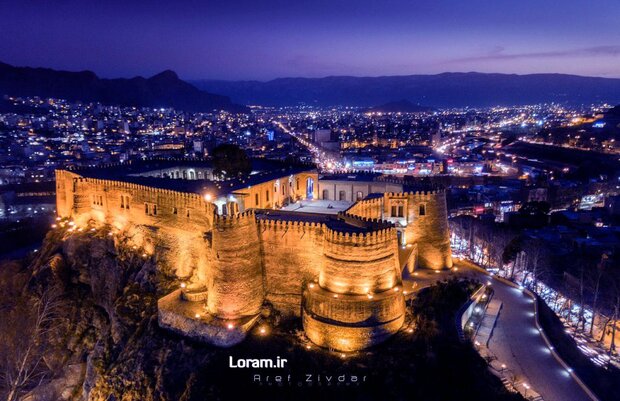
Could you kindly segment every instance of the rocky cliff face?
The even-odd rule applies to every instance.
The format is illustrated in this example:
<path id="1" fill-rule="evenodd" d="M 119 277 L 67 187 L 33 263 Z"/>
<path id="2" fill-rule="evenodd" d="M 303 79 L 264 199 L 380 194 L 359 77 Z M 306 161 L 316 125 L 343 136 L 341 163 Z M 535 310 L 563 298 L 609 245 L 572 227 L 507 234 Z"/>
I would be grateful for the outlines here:
<path id="1" fill-rule="evenodd" d="M 126 246 L 123 238 L 109 235 L 105 230 L 92 230 L 68 232 L 59 229 L 49 232 L 41 249 L 27 262 L 2 268 L 4 273 L 20 278 L 18 283 L 8 283 L 2 279 L 2 285 L 11 286 L 16 304 L 31 302 L 33 306 L 52 289 L 57 292 L 55 306 L 59 311 L 53 315 L 54 336 L 42 335 L 34 341 L 41 344 L 41 376 L 17 389 L 15 400 L 180 400 L 192 384 L 192 372 L 205 361 L 213 350 L 202 345 L 197 353 L 194 345 L 187 343 L 181 338 L 166 333 L 158 327 L 156 315 L 157 298 L 172 289 L 174 283 L 173 274 L 167 275 L 166 269 L 156 269 L 154 257 L 146 256 L 141 250 Z M 1 325 L 0 330 L 9 329 Z M 23 290 L 14 288 L 22 286 Z"/>

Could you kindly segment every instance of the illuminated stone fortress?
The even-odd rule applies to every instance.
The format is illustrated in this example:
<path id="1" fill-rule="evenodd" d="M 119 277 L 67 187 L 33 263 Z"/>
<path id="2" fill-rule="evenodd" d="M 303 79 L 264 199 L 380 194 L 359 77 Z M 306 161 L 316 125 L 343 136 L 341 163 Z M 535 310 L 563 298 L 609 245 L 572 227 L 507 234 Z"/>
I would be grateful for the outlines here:
<path id="1" fill-rule="evenodd" d="M 316 345 L 342 351 L 354 351 L 379 343 L 402 328 L 405 318 L 405 300 L 402 288 L 402 275 L 418 268 L 444 269 L 452 266 L 444 191 L 403 191 L 402 185 L 371 174 L 319 176 L 314 167 L 305 165 L 290 166 L 273 161 L 253 160 L 253 173 L 242 179 L 217 180 L 209 162 L 202 160 L 149 160 L 102 167 L 56 171 L 58 216 L 72 220 L 77 227 L 95 226 L 108 227 L 114 239 L 139 248 L 155 259 L 160 269 L 173 272 L 179 280 L 179 288 L 158 301 L 159 326 L 217 346 L 228 346 L 241 342 L 269 305 L 281 312 L 300 317 L 307 337 Z"/>

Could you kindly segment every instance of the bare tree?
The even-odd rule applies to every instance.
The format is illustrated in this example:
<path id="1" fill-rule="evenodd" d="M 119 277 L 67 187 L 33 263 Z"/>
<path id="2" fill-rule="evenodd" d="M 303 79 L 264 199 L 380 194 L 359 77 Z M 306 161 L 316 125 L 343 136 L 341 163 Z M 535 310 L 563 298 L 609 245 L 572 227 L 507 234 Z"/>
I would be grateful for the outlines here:
<path id="1" fill-rule="evenodd" d="M 579 287 L 578 291 L 579 307 L 578 318 L 576 328 L 578 331 L 581 325 L 581 331 L 585 331 L 585 275 L 584 273 L 587 262 L 583 261 L 579 265 Z"/>
<path id="2" fill-rule="evenodd" d="M 510 264 L 510 271 L 508 275 L 507 273 L 507 278 L 511 279 L 514 277 L 514 273 L 519 253 L 521 252 L 521 246 L 520 237 L 515 237 L 506 245 L 503 251 L 502 256 L 502 260 L 503 264 Z"/>
<path id="3" fill-rule="evenodd" d="M 59 314 L 61 303 L 60 292 L 55 288 L 51 288 L 44 291 L 38 299 L 26 295 L 9 310 L 4 310 L 1 317 L 0 334 L 0 356 L 1 366 L 0 377 L 7 401 L 15 401 L 25 391 L 41 383 L 50 373 L 43 361 L 47 343 L 50 335 L 60 321 Z"/>
<path id="4" fill-rule="evenodd" d="M 598 302 L 601 280 L 602 277 L 609 258 L 605 252 L 601 257 L 601 259 L 597 265 L 596 273 L 594 276 L 593 290 L 592 313 L 592 317 L 589 329 L 589 335 L 592 337 L 595 320 L 597 314 Z"/>
<path id="5" fill-rule="evenodd" d="M 525 268 L 526 274 L 524 279 L 530 277 L 531 279 L 530 289 L 536 291 L 537 286 L 538 278 L 541 273 L 541 253 L 543 252 L 542 247 L 535 237 L 527 239 L 526 252 L 526 264 Z"/>
<path id="6" fill-rule="evenodd" d="M 616 345 L 615 343 L 616 331 L 620 309 L 620 277 L 614 276 L 612 281 L 614 289 L 615 295 L 615 300 L 613 310 L 613 314 L 611 318 L 611 340 L 610 344 L 609 353 L 611 355 L 616 352 Z"/>

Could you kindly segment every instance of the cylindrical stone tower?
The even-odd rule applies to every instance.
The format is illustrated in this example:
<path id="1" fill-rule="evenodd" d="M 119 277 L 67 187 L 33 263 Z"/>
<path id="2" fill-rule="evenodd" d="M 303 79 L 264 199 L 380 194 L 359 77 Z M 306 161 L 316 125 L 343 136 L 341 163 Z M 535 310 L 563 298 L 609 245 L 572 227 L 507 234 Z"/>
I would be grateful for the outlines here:
<path id="1" fill-rule="evenodd" d="M 209 313 L 223 319 L 236 319 L 258 314 L 264 299 L 263 276 L 260 258 L 260 248 L 257 225 L 253 211 L 249 211 L 229 217 L 215 216 L 212 234 L 212 254 L 213 262 L 212 267 L 207 274 L 207 306 Z"/>
<path id="2" fill-rule="evenodd" d="M 445 192 L 441 190 L 413 192 L 408 194 L 408 211 L 411 222 L 406 229 L 406 243 L 417 244 L 418 248 L 418 263 L 421 268 L 439 269 L 452 268 L 452 262 Z"/>
<path id="3" fill-rule="evenodd" d="M 317 345 L 342 351 L 353 351 L 363 349 L 383 341 L 400 329 L 404 321 L 405 308 L 401 285 L 401 278 L 398 268 L 398 253 L 396 232 L 394 228 L 367 229 L 350 232 L 337 227 L 327 227 L 324 239 L 324 262 L 317 281 L 309 283 L 303 292 L 303 322 L 306 335 Z"/>

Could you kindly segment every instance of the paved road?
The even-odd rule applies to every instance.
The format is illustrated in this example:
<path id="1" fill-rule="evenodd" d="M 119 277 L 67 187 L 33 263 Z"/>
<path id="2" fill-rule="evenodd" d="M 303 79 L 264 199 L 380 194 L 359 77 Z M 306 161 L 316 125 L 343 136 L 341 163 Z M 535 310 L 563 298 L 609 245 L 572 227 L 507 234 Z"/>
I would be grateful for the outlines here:
<path id="1" fill-rule="evenodd" d="M 491 279 L 495 292 L 494 296 L 504 303 L 488 347 L 494 355 L 520 378 L 527 383 L 547 401 L 590 401 L 589 397 L 577 383 L 552 355 L 536 327 L 534 317 L 534 303 L 532 299 L 517 289 L 495 280 Z M 464 263 L 457 263 L 458 271 L 454 272 L 443 272 L 439 274 L 429 271 L 418 271 L 418 275 L 409 277 L 418 283 L 417 289 L 423 288 L 448 275 L 458 275 L 464 277 L 474 277 L 483 282 L 489 281 L 489 277 L 476 270 L 468 268 Z"/>

